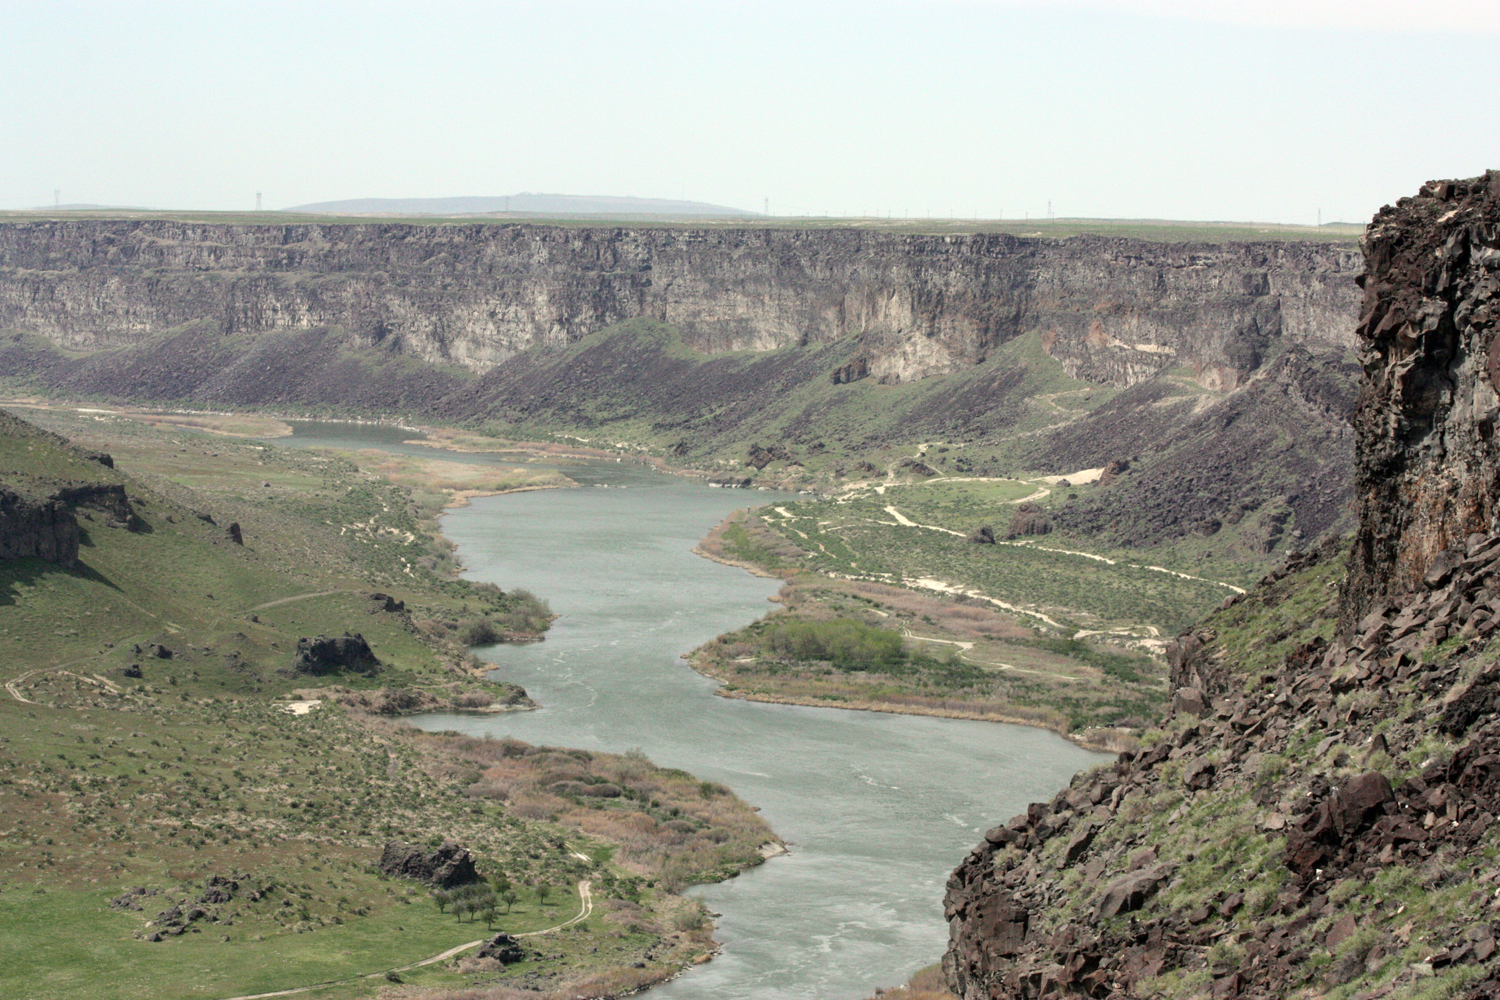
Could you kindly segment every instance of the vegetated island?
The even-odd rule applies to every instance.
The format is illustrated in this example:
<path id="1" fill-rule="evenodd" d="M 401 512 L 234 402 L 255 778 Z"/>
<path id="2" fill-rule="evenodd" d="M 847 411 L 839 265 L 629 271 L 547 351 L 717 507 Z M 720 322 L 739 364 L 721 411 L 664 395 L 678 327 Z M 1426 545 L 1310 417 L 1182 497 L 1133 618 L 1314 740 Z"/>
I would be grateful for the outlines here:
<path id="1" fill-rule="evenodd" d="M 653 765 L 637 752 L 615 755 L 418 731 L 395 717 L 415 710 L 510 710 L 531 704 L 520 687 L 488 680 L 468 645 L 541 636 L 552 616 L 538 597 L 456 579 L 451 551 L 432 530 L 448 494 L 417 483 L 402 487 L 336 455 L 286 449 L 97 412 L 30 411 L 76 443 L 0 411 L 0 644 L 5 651 L 0 709 L 0 811 L 8 818 L 0 849 L 0 952 L 26 960 L 0 964 L 0 993 L 41 998 L 90 995 L 106 980 L 115 996 L 224 998 L 339 982 L 340 995 L 369 995 L 396 982 L 451 997 L 481 984 L 540 997 L 619 996 L 673 975 L 715 951 L 707 913 L 676 891 L 760 863 L 780 843 L 757 815 L 724 787 Z"/>

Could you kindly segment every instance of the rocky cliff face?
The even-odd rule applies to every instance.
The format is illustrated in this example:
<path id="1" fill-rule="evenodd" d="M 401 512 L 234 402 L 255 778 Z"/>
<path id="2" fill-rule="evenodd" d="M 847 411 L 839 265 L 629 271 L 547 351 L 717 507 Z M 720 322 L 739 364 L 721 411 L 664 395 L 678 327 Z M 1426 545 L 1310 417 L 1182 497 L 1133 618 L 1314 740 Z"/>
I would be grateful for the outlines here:
<path id="1" fill-rule="evenodd" d="M 983 359 L 989 349 L 1026 331 L 1041 330 L 1046 348 L 1075 376 L 1117 385 L 1130 385 L 1173 365 L 1190 369 L 1210 388 L 1233 387 L 1258 365 L 1273 340 L 1352 346 L 1348 319 L 1358 299 L 1352 281 L 1362 265 L 1354 248 L 1337 244 L 1172 245 L 1088 237 L 1057 241 L 997 235 L 917 236 L 844 231 L 635 229 L 476 225 L 230 226 L 154 221 L 24 222 L 0 226 L 0 327 L 37 332 L 71 351 L 120 346 L 190 322 L 209 320 L 229 334 L 342 326 L 366 345 L 484 372 L 530 347 L 562 347 L 610 324 L 637 317 L 668 322 L 701 352 L 741 351 L 858 340 L 859 351 L 842 375 L 907 380 L 952 371 Z"/>
<path id="2" fill-rule="evenodd" d="M 1360 445 L 1356 488 L 1361 520 L 1345 602 L 1345 624 L 1362 616 L 1376 599 L 1413 588 L 1428 572 L 1443 573 L 1462 557 L 1467 536 L 1500 529 L 1500 448 L 1494 440 L 1500 404 L 1500 171 L 1473 180 L 1435 182 L 1377 214 L 1364 240 L 1369 266 L 1358 332 L 1366 375 L 1354 419 Z"/>
<path id="3" fill-rule="evenodd" d="M 952 940 L 943 965 L 951 988 L 966 1000 L 1056 997 L 1281 997 L 1298 995 L 1494 997 L 1500 989 L 1500 932 L 1492 858 L 1500 848 L 1500 679 L 1493 648 L 1500 631 L 1500 533 L 1495 522 L 1495 274 L 1500 254 L 1500 173 L 1469 181 L 1435 183 L 1378 216 L 1365 245 L 1370 264 L 1360 333 L 1366 371 L 1356 420 L 1361 528 L 1347 575 L 1336 543 L 1298 557 L 1178 639 L 1170 652 L 1174 713 L 1142 749 L 1074 780 L 1071 787 L 990 832 L 951 875 L 946 898 Z"/>
<path id="4" fill-rule="evenodd" d="M 54 497 L 30 499 L 0 485 L 0 559 L 37 558 L 50 563 L 71 566 L 76 563 L 79 549 L 80 531 L 72 506 L 65 501 Z"/>

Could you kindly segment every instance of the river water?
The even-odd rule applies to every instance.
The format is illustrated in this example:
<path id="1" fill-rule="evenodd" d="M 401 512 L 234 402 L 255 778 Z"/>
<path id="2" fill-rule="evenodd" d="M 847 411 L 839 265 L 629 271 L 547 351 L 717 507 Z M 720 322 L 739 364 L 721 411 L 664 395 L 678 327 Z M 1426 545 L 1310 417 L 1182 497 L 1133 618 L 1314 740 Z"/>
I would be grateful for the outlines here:
<path id="1" fill-rule="evenodd" d="M 723 954 L 648 993 L 657 1000 L 779 1000 L 810 997 L 851 1000 L 900 983 L 915 969 L 939 959 L 948 939 L 941 903 L 946 876 L 989 827 L 1052 795 L 1079 769 L 1105 760 L 1040 729 L 965 721 L 753 703 L 714 696 L 716 683 L 687 669 L 680 654 L 769 612 L 779 583 L 697 557 L 689 550 L 718 521 L 738 507 L 795 499 L 785 494 L 715 489 L 628 464 L 589 462 L 556 466 L 585 487 L 481 498 L 444 516 L 444 533 L 454 541 L 472 579 L 532 589 L 561 614 L 543 643 L 480 649 L 500 679 L 522 684 L 542 709 L 500 716 L 430 715 L 411 719 L 418 726 L 616 752 L 639 747 L 655 762 L 725 784 L 762 812 L 791 851 L 724 883 L 690 890 L 714 912 Z M 384 428 L 299 424 L 297 436 L 277 443 L 387 449 L 470 462 L 512 463 L 490 456 L 450 455 L 399 442 L 411 434 Z"/>

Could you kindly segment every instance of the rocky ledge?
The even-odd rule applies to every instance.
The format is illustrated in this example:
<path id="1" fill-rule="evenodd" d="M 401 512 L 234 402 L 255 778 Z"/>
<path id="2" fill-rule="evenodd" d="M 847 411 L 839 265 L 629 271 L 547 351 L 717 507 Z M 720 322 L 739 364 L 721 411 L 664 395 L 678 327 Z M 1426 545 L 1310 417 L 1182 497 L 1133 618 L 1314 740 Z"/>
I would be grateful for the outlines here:
<path id="1" fill-rule="evenodd" d="M 1068 789 L 987 834 L 949 879 L 946 906 L 952 936 L 943 967 L 951 988 L 966 1000 L 1056 997 L 1272 997 L 1336 995 L 1354 1000 L 1420 995 L 1486 998 L 1500 994 L 1500 870 L 1500 642 L 1500 455 L 1492 431 L 1499 409 L 1500 173 L 1468 181 L 1436 182 L 1378 215 L 1365 247 L 1369 264 L 1361 337 L 1365 373 L 1356 420 L 1360 527 L 1347 568 L 1337 541 L 1298 557 L 1176 640 L 1171 650 L 1173 713 L 1139 750 L 1075 779 Z"/>
<path id="2" fill-rule="evenodd" d="M 1451 966 L 1467 978 L 1488 973 L 1500 931 L 1495 901 L 1500 874 L 1481 862 L 1500 846 L 1500 667 L 1487 652 L 1500 619 L 1489 604 L 1500 575 L 1500 536 L 1484 536 L 1439 585 L 1384 602 L 1350 638 L 1332 642 L 1318 635 L 1296 643 L 1275 671 L 1247 678 L 1229 643 L 1319 593 L 1323 601 L 1289 630 L 1314 630 L 1334 611 L 1329 585 L 1341 561 L 1336 546 L 1304 557 L 1178 640 L 1172 653 L 1175 713 L 1154 745 L 1076 778 L 1070 787 L 988 834 L 949 880 L 946 904 L 953 940 L 945 964 L 952 988 L 966 1000 L 1060 996 L 1148 996 L 1279 997 L 1369 980 L 1359 998 L 1390 996 Z"/>

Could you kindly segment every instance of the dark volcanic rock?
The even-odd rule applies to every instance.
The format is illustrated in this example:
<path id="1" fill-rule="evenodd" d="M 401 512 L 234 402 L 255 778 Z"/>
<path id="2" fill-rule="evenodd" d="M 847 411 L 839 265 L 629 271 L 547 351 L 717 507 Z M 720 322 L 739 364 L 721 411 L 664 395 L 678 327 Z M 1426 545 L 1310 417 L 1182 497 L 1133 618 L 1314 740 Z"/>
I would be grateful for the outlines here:
<path id="1" fill-rule="evenodd" d="M 918 459 L 909 457 L 901 460 L 897 465 L 897 469 L 916 475 L 925 477 L 938 475 L 937 471 Z"/>
<path id="2" fill-rule="evenodd" d="M 374 674 L 381 664 L 361 634 L 351 634 L 346 632 L 342 637 L 329 637 L 320 635 L 313 639 L 300 638 L 294 658 L 293 667 L 297 672 L 318 675 L 347 670 L 365 674 Z"/>
<path id="3" fill-rule="evenodd" d="M 368 594 L 368 600 L 372 603 L 371 613 L 385 612 L 392 613 L 400 613 L 406 610 L 405 602 L 383 593 L 376 592 Z"/>
<path id="4" fill-rule="evenodd" d="M 159 894 L 159 889 L 138 886 L 131 889 L 111 901 L 109 905 L 112 909 L 138 911 L 142 911 L 144 900 Z"/>
<path id="5" fill-rule="evenodd" d="M 1174 716 L 1143 748 L 1075 778 L 1067 789 L 986 835 L 948 880 L 945 907 L 952 935 L 943 966 L 950 988 L 965 1000 L 1037 1000 L 1044 997 L 1130 998 L 1168 994 L 1265 998 L 1345 994 L 1366 999 L 1417 995 L 1446 969 L 1482 963 L 1449 982 L 1468 998 L 1494 997 L 1499 980 L 1491 857 L 1500 846 L 1500 673 L 1493 660 L 1500 619 L 1500 464 L 1493 433 L 1500 405 L 1500 172 L 1473 181 L 1436 183 L 1378 216 L 1366 243 L 1365 381 L 1357 414 L 1359 533 L 1342 592 L 1343 547 L 1331 538 L 1298 553 L 1168 648 Z M 1219 492 L 1215 476 L 1168 512 L 1166 492 L 1137 514 L 1188 530 L 1210 517 L 1240 527 L 1253 516 L 1265 540 L 1313 536 L 1300 490 L 1261 497 L 1246 484 Z M 1161 467 L 1144 461 L 1093 498 L 1125 522 Z M 1229 435 L 1222 469 L 1241 462 L 1257 437 Z M 1463 901 L 1450 911 L 1426 910 L 1426 894 Z M 1399 956 L 1420 942 L 1418 961 Z M 1239 513 L 1214 513 L 1226 501 Z"/>
<path id="6" fill-rule="evenodd" d="M 1156 866 L 1148 869 L 1127 874 L 1110 883 L 1099 896 L 1096 911 L 1098 918 L 1103 919 L 1140 909 L 1170 874 L 1170 870 L 1164 866 Z"/>
<path id="7" fill-rule="evenodd" d="M 1193 401 L 1174 399 L 1166 385 L 1154 380 L 1127 390 L 1083 420 L 1041 438 L 1028 457 L 1037 466 L 1084 468 L 1122 464 L 1114 458 L 1125 448 L 1141 457 L 1129 461 L 1129 475 L 1109 474 L 1108 489 L 1097 489 L 1050 513 L 1057 530 L 1106 539 L 1122 547 L 1142 548 L 1195 535 L 1206 538 L 1249 517 L 1255 527 L 1240 544 L 1246 555 L 1264 555 L 1283 548 L 1291 530 L 1300 530 L 1309 543 L 1330 532 L 1349 531 L 1354 447 L 1347 416 L 1355 400 L 1357 370 L 1337 354 L 1292 348 L 1265 364 L 1235 392 L 1198 412 Z"/>
<path id="8" fill-rule="evenodd" d="M 492 959 L 499 962 L 502 966 L 526 961 L 529 955 L 518 940 L 507 933 L 501 932 L 483 944 L 476 953 L 476 957 Z"/>
<path id="9" fill-rule="evenodd" d="M 763 446 L 758 444 L 751 444 L 747 454 L 747 463 L 758 470 L 763 470 L 774 461 L 791 461 L 793 455 L 780 445 Z"/>
<path id="10" fill-rule="evenodd" d="M 1469 534 L 1500 528 L 1500 449 L 1494 438 L 1500 413 L 1500 235 L 1500 170 L 1477 179 L 1427 184 L 1417 196 L 1380 210 L 1363 239 L 1368 267 L 1358 328 L 1365 373 L 1354 421 L 1360 448 L 1356 490 L 1361 520 L 1349 579 L 1344 590 L 1341 622 L 1347 627 L 1362 617 L 1379 597 L 1412 589 L 1434 570 L 1441 577 L 1441 553 L 1462 545 Z"/>
<path id="11" fill-rule="evenodd" d="M 966 536 L 966 540 L 972 543 L 993 545 L 995 541 L 993 530 L 989 525 L 982 525 L 975 529 Z"/>
<path id="12" fill-rule="evenodd" d="M 481 882 L 472 857 L 466 849 L 451 841 L 445 841 L 433 851 L 425 852 L 419 847 L 392 840 L 384 847 L 379 868 L 385 875 L 415 879 L 435 888 L 451 888 Z"/>
<path id="13" fill-rule="evenodd" d="M 30 557 L 65 566 L 73 566 L 77 560 L 81 532 L 72 505 L 53 497 L 33 500 L 0 486 L 0 559 L 13 559 Z"/>

